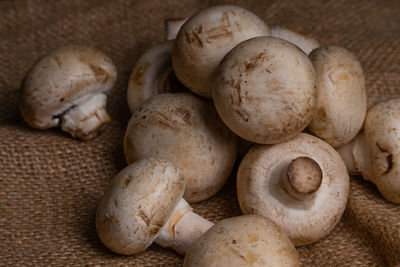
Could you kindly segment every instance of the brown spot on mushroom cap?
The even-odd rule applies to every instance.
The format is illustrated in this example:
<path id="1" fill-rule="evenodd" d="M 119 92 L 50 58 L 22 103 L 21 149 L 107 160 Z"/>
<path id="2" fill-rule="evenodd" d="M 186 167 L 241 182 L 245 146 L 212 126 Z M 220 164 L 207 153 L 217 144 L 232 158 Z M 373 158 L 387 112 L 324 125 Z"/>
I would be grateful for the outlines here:
<path id="1" fill-rule="evenodd" d="M 287 170 L 288 180 L 293 189 L 298 193 L 303 194 L 309 194 L 315 192 L 320 187 L 322 180 L 322 171 L 320 167 L 316 161 L 311 158 L 307 157 L 299 157 L 291 161 Z"/>

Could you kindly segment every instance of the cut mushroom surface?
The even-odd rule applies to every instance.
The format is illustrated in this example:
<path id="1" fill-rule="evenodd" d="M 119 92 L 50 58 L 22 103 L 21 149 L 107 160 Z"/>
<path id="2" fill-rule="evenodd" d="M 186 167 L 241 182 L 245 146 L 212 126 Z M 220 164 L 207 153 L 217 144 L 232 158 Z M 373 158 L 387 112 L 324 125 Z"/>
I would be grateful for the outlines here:
<path id="1" fill-rule="evenodd" d="M 272 27 L 271 28 L 271 36 L 285 40 L 290 42 L 294 44 L 304 51 L 308 56 L 312 51 L 320 46 L 319 42 L 315 39 L 307 35 L 296 32 L 291 30 L 284 27 L 276 26 Z"/>
<path id="2" fill-rule="evenodd" d="M 175 39 L 172 58 L 173 68 L 179 80 L 188 88 L 200 96 L 211 98 L 211 93 L 214 82 L 213 79 L 214 72 L 223 57 L 236 45 L 245 40 L 258 36 L 265 36 L 271 34 L 268 27 L 258 16 L 243 8 L 230 5 L 221 5 L 212 7 L 202 10 L 193 16 L 183 25 Z"/>
<path id="3" fill-rule="evenodd" d="M 353 174 L 362 174 L 365 179 L 374 183 L 386 200 L 395 203 L 400 204 L 400 146 L 399 142 L 400 138 L 400 97 L 395 99 L 383 101 L 373 106 L 367 113 L 364 126 L 364 131 L 358 134 L 356 138 L 350 143 L 338 148 L 338 151 L 345 162 L 349 172 Z"/>
<path id="4" fill-rule="evenodd" d="M 127 90 L 127 99 L 129 108 L 132 113 L 145 101 L 155 95 L 163 93 L 184 91 L 185 89 L 176 78 L 172 68 L 171 57 L 173 43 L 172 41 L 168 41 L 150 48 L 138 59 L 131 74 Z"/>
<path id="5" fill-rule="evenodd" d="M 351 52 L 344 48 L 336 46 L 319 47 L 310 54 L 310 58 L 317 72 L 317 108 L 313 119 L 308 127 L 313 133 L 334 147 L 338 147 L 351 141 L 361 129 L 367 112 L 367 95 L 364 76 L 361 65 Z"/>
<path id="6" fill-rule="evenodd" d="M 280 143 L 297 135 L 310 123 L 314 114 L 316 103 L 315 72 L 311 62 L 305 53 L 293 44 L 284 40 L 272 37 L 257 37 L 241 43 L 228 53 L 219 66 L 215 78 L 215 84 L 213 90 L 213 97 L 216 108 L 223 121 L 231 130 L 244 139 L 257 143 L 266 144 Z"/>
<path id="7" fill-rule="evenodd" d="M 154 242 L 166 247 L 172 247 L 179 253 L 184 254 L 191 243 L 214 224 L 194 213 L 189 205 L 182 197 L 185 186 L 184 180 L 177 169 L 169 162 L 162 159 L 150 158 L 137 161 L 123 169 L 113 180 L 99 204 L 96 216 L 96 226 L 98 234 L 103 244 L 116 253 L 128 255 L 132 255 L 143 251 Z"/>
<path id="8" fill-rule="evenodd" d="M 274 221 L 289 237 L 296 246 L 311 244 L 319 240 L 331 232 L 340 219 L 346 206 L 349 192 L 349 177 L 344 163 L 337 152 L 328 144 L 316 137 L 304 133 L 286 142 L 269 146 L 263 145 L 255 145 L 244 158 L 240 165 L 237 176 L 237 192 L 240 206 L 244 214 L 259 214 Z"/>
<path id="9" fill-rule="evenodd" d="M 205 100 L 190 93 L 178 93 L 176 94 L 163 94 L 155 96 L 141 105 L 132 116 L 127 127 L 124 140 L 124 147 L 126 159 L 130 163 L 136 160 L 153 156 L 167 159 L 180 169 L 186 182 L 185 199 L 190 203 L 202 201 L 214 195 L 226 181 L 233 168 L 236 159 L 237 147 L 237 138 L 223 123 L 219 117 L 211 101 Z"/>
<path id="10" fill-rule="evenodd" d="M 300 266 L 299 259 L 296 249 L 284 233 L 271 221 L 261 216 L 255 215 L 245 215 L 226 219 L 217 223 L 198 239 L 189 249 L 185 257 L 184 263 L 183 267 L 234 266 L 260 266 L 267 267 Z"/>
<path id="11" fill-rule="evenodd" d="M 25 78 L 22 89 L 19 105 L 22 116 L 29 125 L 38 129 L 47 129 L 52 127 L 61 126 L 63 130 L 68 132 L 74 137 L 89 139 L 96 135 L 101 125 L 110 121 L 106 109 L 107 94 L 114 85 L 117 77 L 117 70 L 111 59 L 95 48 L 74 45 L 60 48 L 45 56 L 35 63 Z"/>

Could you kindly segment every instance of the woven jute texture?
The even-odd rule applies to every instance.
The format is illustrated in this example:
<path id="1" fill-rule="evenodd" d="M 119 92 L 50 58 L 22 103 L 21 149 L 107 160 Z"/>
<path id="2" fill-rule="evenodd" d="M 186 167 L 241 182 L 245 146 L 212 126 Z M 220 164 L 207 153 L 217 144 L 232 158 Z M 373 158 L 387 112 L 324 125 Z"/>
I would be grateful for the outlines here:
<path id="1" fill-rule="evenodd" d="M 57 265 L 130 265 L 134 266 L 181 265 L 184 259 L 172 250 L 153 245 L 145 252 L 131 257 L 116 255 L 105 248 L 97 237 L 95 226 L 96 206 L 112 178 L 126 165 L 122 146 L 123 134 L 129 118 L 129 112 L 125 98 L 128 77 L 138 57 L 149 47 L 164 40 L 164 20 L 168 18 L 186 17 L 201 9 L 225 1 L 163 1 L 126 1 L 122 0 L 72 1 L 12 1 L 2 0 L 0 4 L 0 266 Z M 329 1 L 303 0 L 283 0 L 255 1 L 228 1 L 253 11 L 271 25 L 281 25 L 313 35 L 323 44 L 334 44 L 343 46 L 352 51 L 361 62 L 365 71 L 370 105 L 380 100 L 400 95 L 400 2 L 376 0 L 335 0 Z M 72 139 L 69 135 L 55 129 L 42 131 L 32 129 L 22 120 L 17 106 L 21 82 L 26 72 L 39 57 L 67 43 L 95 46 L 109 55 L 118 67 L 119 75 L 118 81 L 108 101 L 108 108 L 112 121 L 101 135 L 95 139 L 87 142 Z M 303 266 L 400 266 L 400 206 L 389 203 L 382 199 L 373 184 L 363 181 L 361 177 L 352 177 L 350 199 L 343 218 L 331 234 L 317 243 L 298 249 Z M 223 218 L 241 214 L 236 198 L 234 174 L 231 179 L 214 198 L 193 206 L 197 213 L 215 222 Z"/>

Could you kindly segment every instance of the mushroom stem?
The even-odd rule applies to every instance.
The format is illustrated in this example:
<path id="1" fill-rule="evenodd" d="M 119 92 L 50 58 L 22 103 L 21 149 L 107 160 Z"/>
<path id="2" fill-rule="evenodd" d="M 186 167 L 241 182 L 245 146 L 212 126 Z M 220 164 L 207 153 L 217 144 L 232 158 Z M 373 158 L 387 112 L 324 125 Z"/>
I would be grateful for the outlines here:
<path id="1" fill-rule="evenodd" d="M 182 198 L 173 212 L 172 216 L 170 218 L 161 230 L 155 242 L 160 245 L 164 247 L 171 247 L 175 249 L 178 253 L 184 255 L 191 244 L 205 232 L 215 224 L 193 212 L 191 206 Z"/>
<path id="2" fill-rule="evenodd" d="M 106 105 L 107 97 L 105 94 L 101 93 L 91 97 L 82 103 L 67 110 L 67 112 L 61 115 L 62 123 L 62 130 L 69 132 L 73 137 L 78 137 L 85 140 L 92 138 L 96 135 L 101 125 L 110 121 L 110 118 L 105 109 Z"/>
<path id="3" fill-rule="evenodd" d="M 179 31 L 182 26 L 187 20 L 189 18 L 184 18 L 182 19 L 168 19 L 165 21 L 166 33 L 166 40 L 171 40 L 175 39 Z"/>
<path id="4" fill-rule="evenodd" d="M 289 194 L 293 198 L 301 201 L 305 200 L 310 199 L 314 196 L 314 192 L 316 192 L 321 185 L 323 173 L 320 167 L 316 161 L 308 157 L 299 157 L 291 161 L 286 170 L 283 174 L 279 183 L 280 187 Z"/>
<path id="5" fill-rule="evenodd" d="M 368 146 L 366 144 L 365 136 L 364 132 L 361 132 L 349 143 L 337 148 L 337 150 L 344 162 L 348 171 L 352 175 L 356 175 L 360 174 L 365 169 L 367 160 L 368 154 L 366 150 Z"/>

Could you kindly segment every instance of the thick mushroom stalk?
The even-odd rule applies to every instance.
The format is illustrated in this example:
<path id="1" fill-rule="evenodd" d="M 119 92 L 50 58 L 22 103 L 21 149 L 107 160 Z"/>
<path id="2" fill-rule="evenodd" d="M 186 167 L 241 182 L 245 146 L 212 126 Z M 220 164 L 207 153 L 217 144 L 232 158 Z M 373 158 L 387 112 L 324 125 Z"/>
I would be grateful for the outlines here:
<path id="1" fill-rule="evenodd" d="M 193 212 L 191 206 L 183 199 L 181 199 L 178 204 L 171 217 L 170 218 L 161 230 L 155 242 L 164 247 L 171 247 L 175 249 L 178 253 L 184 255 L 194 240 L 196 240 L 205 232 L 214 225 L 213 223 Z"/>
<path id="2" fill-rule="evenodd" d="M 328 144 L 316 137 L 303 133 L 298 136 L 286 142 L 269 146 L 261 145 L 255 145 L 246 155 L 240 165 L 237 176 L 237 188 L 239 204 L 244 214 L 256 214 L 261 215 L 275 222 L 289 237 L 295 246 L 307 245 L 316 242 L 331 232 L 340 219 L 346 206 L 350 187 L 348 174 L 345 165 L 336 151 Z"/>
<path id="3" fill-rule="evenodd" d="M 384 101 L 377 104 L 368 110 L 364 125 L 364 131 L 359 133 L 350 143 L 340 147 L 337 149 L 346 164 L 348 171 L 352 174 L 362 174 L 365 180 L 373 182 L 387 201 L 400 204 L 400 170 L 399 166 L 400 148 L 398 144 L 400 137 L 400 98 L 390 100 Z"/>
<path id="4" fill-rule="evenodd" d="M 321 185 L 322 179 L 323 174 L 321 169 L 317 162 L 311 158 L 307 157 L 299 157 L 293 160 L 292 160 L 287 169 L 283 174 L 279 184 L 281 188 L 294 198 L 300 201 L 302 201 L 313 198 L 315 193 Z"/>
<path id="5" fill-rule="evenodd" d="M 88 139 L 92 138 L 97 135 L 100 126 L 110 121 L 110 118 L 106 111 L 106 106 L 107 96 L 104 94 L 97 94 L 81 104 L 70 109 L 65 113 L 61 117 L 61 124 L 62 130 L 70 133 L 74 137 L 78 137 L 82 139 Z"/>
<path id="6" fill-rule="evenodd" d="M 166 247 L 172 247 L 183 255 L 190 245 L 201 235 L 211 227 L 213 223 L 194 213 L 188 203 L 182 198 L 185 187 L 185 183 L 178 170 L 169 162 L 162 159 L 150 158 L 137 161 L 123 169 L 114 179 L 99 204 L 96 217 L 96 226 L 99 237 L 108 248 L 117 253 L 127 255 L 132 255 L 143 251 L 154 242 Z"/>
<path id="7" fill-rule="evenodd" d="M 116 68 L 111 59 L 95 48 L 80 46 L 66 46 L 53 51 L 36 62 L 25 78 L 19 103 L 21 113 L 26 122 L 31 126 L 38 129 L 47 129 L 52 127 L 61 126 L 63 130 L 68 132 L 74 137 L 78 137 L 82 139 L 89 139 L 95 136 L 103 124 L 109 122 L 110 118 L 105 110 L 107 97 L 106 95 L 114 85 L 117 77 Z"/>

